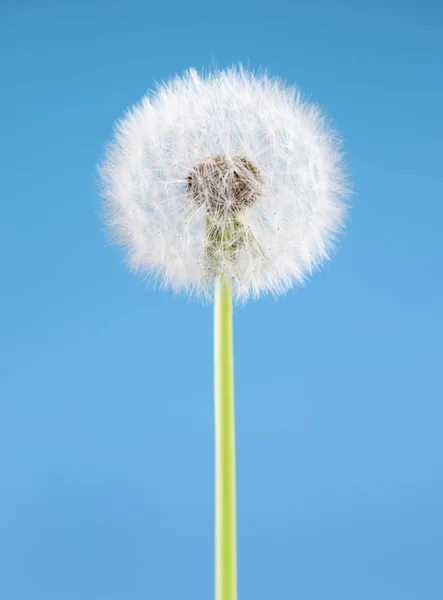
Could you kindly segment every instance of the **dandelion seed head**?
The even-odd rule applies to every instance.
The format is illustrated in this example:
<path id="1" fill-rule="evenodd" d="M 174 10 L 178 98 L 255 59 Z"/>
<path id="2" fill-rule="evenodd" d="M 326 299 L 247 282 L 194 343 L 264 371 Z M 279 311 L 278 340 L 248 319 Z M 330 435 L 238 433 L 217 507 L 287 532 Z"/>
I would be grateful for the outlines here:
<path id="1" fill-rule="evenodd" d="M 349 194 L 338 136 L 330 127 L 317 106 L 303 100 L 298 90 L 264 74 L 255 74 L 238 67 L 201 75 L 192 69 L 162 85 L 130 110 L 118 124 L 100 169 L 103 191 L 106 222 L 115 239 L 124 247 L 129 265 L 138 272 L 159 278 L 164 286 L 208 297 L 212 295 L 214 277 L 220 275 L 232 279 L 235 298 L 242 300 L 268 292 L 281 293 L 301 282 L 329 257 L 337 235 L 342 229 L 347 209 L 345 201 Z"/>

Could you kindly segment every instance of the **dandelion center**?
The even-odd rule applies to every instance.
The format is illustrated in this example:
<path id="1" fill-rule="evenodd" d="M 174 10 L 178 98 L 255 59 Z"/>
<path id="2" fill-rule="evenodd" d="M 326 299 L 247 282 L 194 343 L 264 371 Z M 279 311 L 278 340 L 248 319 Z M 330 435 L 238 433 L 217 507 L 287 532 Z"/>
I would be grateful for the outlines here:
<path id="1" fill-rule="evenodd" d="M 250 206 L 255 202 L 259 194 L 261 186 L 261 180 L 257 168 L 248 159 L 238 156 L 228 159 L 217 156 L 212 159 L 197 164 L 187 177 L 187 189 L 194 203 L 198 206 L 206 206 L 209 212 L 218 215 L 232 216 Z"/>

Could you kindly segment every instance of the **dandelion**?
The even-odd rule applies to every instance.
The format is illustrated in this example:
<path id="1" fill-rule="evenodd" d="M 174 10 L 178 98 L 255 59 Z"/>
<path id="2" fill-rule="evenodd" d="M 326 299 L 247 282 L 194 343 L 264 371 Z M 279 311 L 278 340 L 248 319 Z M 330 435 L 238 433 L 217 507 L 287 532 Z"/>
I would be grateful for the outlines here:
<path id="1" fill-rule="evenodd" d="M 216 600 L 236 600 L 236 525 L 232 323 L 232 299 L 243 301 L 269 292 L 279 294 L 300 283 L 328 258 L 346 213 L 345 199 L 348 193 L 339 140 L 316 105 L 303 100 L 298 90 L 264 74 L 253 74 L 240 67 L 200 75 L 193 69 L 161 86 L 129 111 L 119 123 L 100 170 L 103 186 L 106 222 L 117 241 L 124 246 L 128 263 L 133 270 L 160 280 L 163 286 L 204 298 L 214 298 L 216 506 Z"/>

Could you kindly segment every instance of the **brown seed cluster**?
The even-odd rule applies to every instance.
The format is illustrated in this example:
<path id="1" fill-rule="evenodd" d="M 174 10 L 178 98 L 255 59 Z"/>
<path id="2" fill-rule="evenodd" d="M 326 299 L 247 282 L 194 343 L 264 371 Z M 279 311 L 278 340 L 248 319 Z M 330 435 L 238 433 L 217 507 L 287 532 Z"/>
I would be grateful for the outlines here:
<path id="1" fill-rule="evenodd" d="M 210 213 L 229 217 L 254 204 L 260 192 L 261 180 L 258 170 L 250 161 L 242 157 L 235 157 L 228 159 L 217 156 L 207 161 L 199 163 L 193 168 L 187 178 L 187 189 L 193 201 L 199 206 L 205 205 Z"/>

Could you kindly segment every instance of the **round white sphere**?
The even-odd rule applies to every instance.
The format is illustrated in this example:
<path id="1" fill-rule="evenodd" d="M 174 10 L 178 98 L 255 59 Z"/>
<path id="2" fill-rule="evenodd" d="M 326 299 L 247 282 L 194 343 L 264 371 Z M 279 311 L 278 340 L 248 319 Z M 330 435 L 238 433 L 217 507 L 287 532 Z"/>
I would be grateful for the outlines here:
<path id="1" fill-rule="evenodd" d="M 331 130 L 317 106 L 302 99 L 296 88 L 285 85 L 281 80 L 251 73 L 240 67 L 210 73 L 201 77 L 193 69 L 161 86 L 131 109 L 117 125 L 114 139 L 109 145 L 100 172 L 103 185 L 106 222 L 117 241 L 124 246 L 130 266 L 138 272 L 158 278 L 165 286 L 203 296 L 212 296 L 214 271 L 208 268 L 208 247 L 214 244 L 208 218 L 215 215 L 204 201 L 196 201 L 189 189 L 190 174 L 199 172 L 198 166 L 223 161 L 223 165 L 231 165 L 231 177 L 242 164 L 252 165 L 255 175 L 253 200 L 236 213 L 224 213 L 237 237 L 231 253 L 221 246 L 217 260 L 217 274 L 232 279 L 235 298 L 242 300 L 268 292 L 281 293 L 300 282 L 328 257 L 337 233 L 341 231 L 346 210 L 345 200 L 348 190 L 338 135 Z M 217 204 L 221 205 L 225 194 L 226 206 L 232 206 L 232 186 L 226 185 L 217 191 Z"/>

